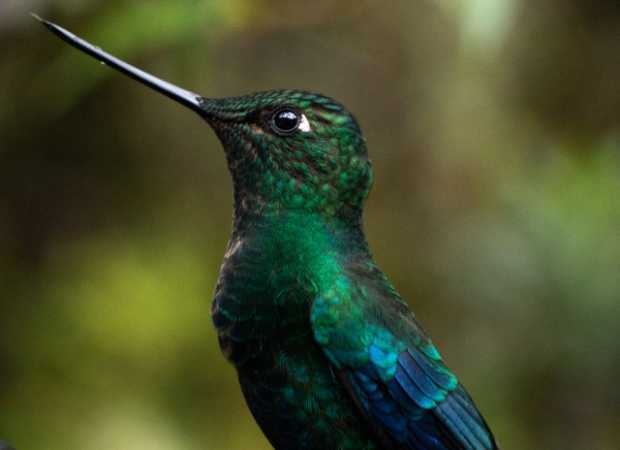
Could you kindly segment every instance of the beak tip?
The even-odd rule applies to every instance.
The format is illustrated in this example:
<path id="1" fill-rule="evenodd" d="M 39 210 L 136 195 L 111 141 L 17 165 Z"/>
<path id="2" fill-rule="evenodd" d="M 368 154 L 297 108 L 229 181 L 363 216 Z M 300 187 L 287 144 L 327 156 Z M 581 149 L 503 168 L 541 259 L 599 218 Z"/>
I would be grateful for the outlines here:
<path id="1" fill-rule="evenodd" d="M 34 12 L 30 12 L 30 16 L 42 24 L 49 28 L 51 25 L 51 23 L 44 19 L 40 16 Z"/>
<path id="2" fill-rule="evenodd" d="M 30 12 L 30 16 L 54 33 L 58 34 L 58 26 L 51 22 L 43 18 L 37 14 L 33 12 Z"/>

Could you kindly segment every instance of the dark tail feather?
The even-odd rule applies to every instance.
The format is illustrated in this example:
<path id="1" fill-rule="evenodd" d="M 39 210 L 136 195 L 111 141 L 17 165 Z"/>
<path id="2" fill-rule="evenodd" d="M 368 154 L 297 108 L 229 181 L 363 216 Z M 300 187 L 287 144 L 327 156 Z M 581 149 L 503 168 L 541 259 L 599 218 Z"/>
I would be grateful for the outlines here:
<path id="1" fill-rule="evenodd" d="M 439 403 L 433 412 L 445 428 L 460 441 L 463 449 L 472 450 L 498 450 L 498 447 L 490 430 L 483 418 L 478 412 L 472 400 L 461 385 L 459 384 L 456 389 L 447 396 L 445 400 Z"/>

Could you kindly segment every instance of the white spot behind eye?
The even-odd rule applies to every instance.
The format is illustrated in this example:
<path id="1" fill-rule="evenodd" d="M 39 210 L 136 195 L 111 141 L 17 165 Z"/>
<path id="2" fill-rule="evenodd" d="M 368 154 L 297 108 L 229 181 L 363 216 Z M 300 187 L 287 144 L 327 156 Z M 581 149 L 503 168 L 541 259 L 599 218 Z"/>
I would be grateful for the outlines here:
<path id="1" fill-rule="evenodd" d="M 303 115 L 302 113 L 300 122 L 298 126 L 298 129 L 303 132 L 308 132 L 312 131 L 310 124 L 304 113 Z"/>

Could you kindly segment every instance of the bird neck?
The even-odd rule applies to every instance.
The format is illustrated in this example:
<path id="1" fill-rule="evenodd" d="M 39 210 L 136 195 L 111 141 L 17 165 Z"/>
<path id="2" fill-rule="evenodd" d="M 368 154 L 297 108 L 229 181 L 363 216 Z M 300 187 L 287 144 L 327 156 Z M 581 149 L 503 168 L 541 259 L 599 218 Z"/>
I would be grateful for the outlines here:
<path id="1" fill-rule="evenodd" d="M 330 229 L 346 231 L 356 234 L 362 231 L 362 213 L 363 203 L 351 205 L 341 201 L 327 202 L 321 207 L 301 201 L 297 204 L 292 204 L 287 197 L 275 198 L 271 195 L 265 195 L 255 192 L 250 192 L 235 185 L 234 190 L 234 228 L 241 230 L 259 222 L 278 223 L 321 222 Z"/>
<path id="2" fill-rule="evenodd" d="M 355 219 L 332 216 L 326 216 L 301 210 L 285 210 L 259 214 L 245 214 L 235 217 L 235 225 L 233 233 L 233 240 L 251 240 L 267 254 L 273 255 L 274 260 L 279 259 L 279 263 L 285 264 L 289 260 L 321 263 L 330 258 L 338 259 L 365 256 L 371 257 L 359 217 Z"/>

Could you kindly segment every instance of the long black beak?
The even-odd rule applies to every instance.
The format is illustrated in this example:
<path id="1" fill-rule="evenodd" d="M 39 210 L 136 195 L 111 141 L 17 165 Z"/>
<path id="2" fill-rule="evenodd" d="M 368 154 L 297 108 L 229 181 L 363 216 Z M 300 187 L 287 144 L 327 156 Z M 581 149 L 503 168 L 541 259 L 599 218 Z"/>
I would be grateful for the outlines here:
<path id="1" fill-rule="evenodd" d="M 174 85 L 139 69 L 111 55 L 99 48 L 82 39 L 65 29 L 34 14 L 31 15 L 39 21 L 53 33 L 72 46 L 105 64 L 125 74 L 143 84 L 188 107 L 204 117 L 208 116 L 202 107 L 205 103 L 205 99 L 201 96 L 197 94 Z"/>

